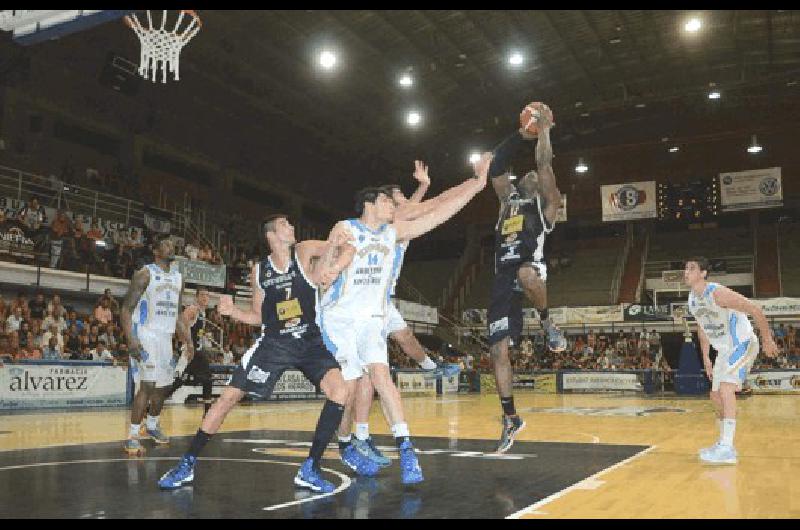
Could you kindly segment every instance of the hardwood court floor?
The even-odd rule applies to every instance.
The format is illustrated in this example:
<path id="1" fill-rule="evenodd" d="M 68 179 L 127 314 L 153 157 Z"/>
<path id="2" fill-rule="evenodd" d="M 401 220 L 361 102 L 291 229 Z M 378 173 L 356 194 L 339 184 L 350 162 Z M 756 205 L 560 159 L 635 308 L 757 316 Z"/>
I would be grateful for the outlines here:
<path id="1" fill-rule="evenodd" d="M 683 398 L 652 398 L 612 395 L 544 395 L 519 391 L 516 400 L 518 410 L 529 425 L 518 437 L 519 441 L 652 446 L 652 448 L 604 469 L 542 498 L 531 493 L 531 505 L 503 516 L 530 518 L 578 517 L 647 518 L 718 517 L 800 517 L 800 399 L 796 396 L 754 396 L 739 400 L 739 420 L 735 437 L 740 461 L 737 466 L 710 466 L 699 463 L 696 450 L 711 444 L 717 435 L 712 409 L 707 400 Z M 0 414 L 0 451 L 7 451 L 120 441 L 127 430 L 128 412 L 120 409 Z M 410 398 L 404 399 L 412 435 L 452 440 L 494 440 L 500 431 L 497 395 L 450 395 L 437 398 Z M 321 402 L 283 402 L 237 407 L 226 420 L 222 432 L 270 430 L 279 431 L 305 431 L 309 440 L 321 406 Z M 179 406 L 166 408 L 162 416 L 162 428 L 172 436 L 187 436 L 196 432 L 202 412 L 200 407 Z M 372 431 L 377 434 L 389 434 L 376 404 L 371 417 Z M 189 439 L 174 440 L 174 448 L 182 450 Z"/>

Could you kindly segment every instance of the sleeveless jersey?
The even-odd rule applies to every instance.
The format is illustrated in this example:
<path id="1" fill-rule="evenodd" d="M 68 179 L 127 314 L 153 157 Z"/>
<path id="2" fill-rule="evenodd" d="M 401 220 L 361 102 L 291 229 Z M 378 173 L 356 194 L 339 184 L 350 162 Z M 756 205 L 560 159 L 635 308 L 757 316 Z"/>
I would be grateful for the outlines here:
<path id="1" fill-rule="evenodd" d="M 391 297 L 395 297 L 396 286 L 398 282 L 404 259 L 409 243 L 410 242 L 396 243 L 395 248 L 393 267 L 393 275 L 392 286 L 390 292 Z"/>
<path id="2" fill-rule="evenodd" d="M 205 333 L 206 321 L 205 310 L 198 306 L 198 311 L 194 323 L 191 324 L 190 330 L 193 344 L 194 344 L 195 351 L 201 351 L 203 348 L 203 342 L 202 338 Z"/>
<path id="3" fill-rule="evenodd" d="M 499 218 L 495 230 L 495 260 L 496 269 L 505 266 L 514 266 L 526 261 L 538 262 L 543 260 L 543 256 L 545 236 L 551 232 L 553 227 L 549 225 L 543 214 L 541 200 L 538 194 L 530 198 L 523 198 L 515 186 L 511 185 L 513 191 L 503 203 Z"/>
<path id="4" fill-rule="evenodd" d="M 179 301 L 182 285 L 182 276 L 176 269 L 169 272 L 163 271 L 158 265 L 152 263 L 145 266 L 149 272 L 149 283 L 138 303 L 132 319 L 135 324 L 144 329 L 153 332 L 169 334 L 175 334 L 176 322 L 180 312 Z"/>
<path id="5" fill-rule="evenodd" d="M 257 265 L 258 286 L 265 293 L 261 309 L 262 319 L 262 335 L 271 338 L 292 338 L 299 339 L 321 335 L 316 323 L 317 288 L 306 276 L 293 248 L 291 259 L 285 271 L 278 270 L 269 256 Z"/>
<path id="6" fill-rule="evenodd" d="M 746 314 L 727 308 L 722 308 L 717 305 L 712 296 L 713 291 L 720 286 L 716 283 L 708 283 L 702 295 L 697 297 L 694 292 L 690 292 L 688 299 L 689 312 L 695 317 L 698 325 L 702 327 L 712 346 L 718 351 L 731 351 L 753 336 L 753 328 Z"/>
<path id="7" fill-rule="evenodd" d="M 387 223 L 374 232 L 356 219 L 350 219 L 346 223 L 353 236 L 353 240 L 350 244 L 356 248 L 356 252 L 351 263 L 340 275 L 322 297 L 321 307 L 323 311 L 347 317 L 384 317 L 395 281 L 395 268 L 398 272 L 403 255 L 397 253 L 395 228 Z"/>

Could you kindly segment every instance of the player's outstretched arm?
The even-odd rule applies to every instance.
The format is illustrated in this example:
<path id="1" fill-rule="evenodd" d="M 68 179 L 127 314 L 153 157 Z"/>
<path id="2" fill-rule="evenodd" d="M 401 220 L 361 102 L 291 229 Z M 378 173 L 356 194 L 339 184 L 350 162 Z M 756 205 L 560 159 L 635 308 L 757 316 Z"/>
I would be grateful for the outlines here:
<path id="1" fill-rule="evenodd" d="M 761 308 L 751 301 L 742 295 L 724 286 L 720 286 L 712 292 L 715 301 L 720 307 L 732 309 L 752 316 L 759 330 L 763 342 L 762 346 L 767 356 L 772 357 L 777 356 L 778 348 L 773 338 L 769 324 Z"/>
<path id="2" fill-rule="evenodd" d="M 475 165 L 476 179 L 471 179 L 464 183 L 464 191 L 442 203 L 437 209 L 424 216 L 413 221 L 402 221 L 394 224 L 398 241 L 408 241 L 426 233 L 438 226 L 452 217 L 462 209 L 474 196 L 485 188 L 487 181 L 488 169 L 492 159 L 492 153 L 485 153 Z"/>
<path id="3" fill-rule="evenodd" d="M 301 262 L 304 271 L 310 275 L 310 279 L 314 284 L 326 287 L 332 283 L 342 270 L 349 265 L 355 250 L 349 243 L 353 240 L 352 233 L 344 222 L 339 222 L 331 231 L 327 241 L 310 240 L 300 243 L 297 247 L 298 258 Z M 344 254 L 350 254 L 349 259 L 343 259 L 340 263 L 338 258 Z"/>
<path id="4" fill-rule="evenodd" d="M 557 186 L 556 180 L 552 166 L 553 153 L 550 137 L 550 131 L 552 124 L 547 119 L 544 112 L 542 119 L 535 152 L 537 167 L 537 172 L 539 181 L 538 185 L 540 196 L 544 202 L 543 207 L 543 213 L 548 223 L 552 226 L 556 219 L 558 210 L 561 204 L 561 193 Z M 524 186 L 528 185 L 525 178 L 519 185 Z"/>
<path id="5" fill-rule="evenodd" d="M 128 341 L 130 355 L 139 361 L 140 353 L 141 345 L 133 330 L 132 315 L 142 295 L 148 287 L 150 278 L 149 271 L 145 266 L 134 273 L 121 307 L 120 312 L 121 325 L 124 333 Z"/>
<path id="6" fill-rule="evenodd" d="M 408 221 L 412 221 L 429 214 L 446 202 L 466 193 L 474 184 L 471 179 L 456 186 L 451 187 L 435 197 L 424 201 L 420 203 L 413 203 L 409 202 L 397 208 L 395 212 L 395 222 Z"/>
<path id="7" fill-rule="evenodd" d="M 186 321 L 181 314 L 176 321 L 176 333 L 185 346 L 186 358 L 189 363 L 194 355 L 194 344 L 191 335 L 190 328 L 187 321 Z M 178 307 L 182 307 L 184 287 L 184 283 L 182 282 L 178 303 Z"/>
<path id="8" fill-rule="evenodd" d="M 221 295 L 218 308 L 221 315 L 229 316 L 235 320 L 251 325 L 262 325 L 261 308 L 264 298 L 264 294 L 259 285 L 258 270 L 258 263 L 251 268 L 251 276 L 250 280 L 252 295 L 251 307 L 247 310 L 242 310 L 235 306 L 230 295 Z"/>

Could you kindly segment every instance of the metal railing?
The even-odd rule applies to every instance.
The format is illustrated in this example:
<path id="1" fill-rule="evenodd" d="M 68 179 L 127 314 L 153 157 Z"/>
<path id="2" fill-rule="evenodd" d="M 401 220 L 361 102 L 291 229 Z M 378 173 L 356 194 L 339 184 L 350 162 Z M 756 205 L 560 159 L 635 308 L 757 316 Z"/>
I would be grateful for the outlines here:
<path id="1" fill-rule="evenodd" d="M 640 264 L 640 276 L 636 292 L 635 301 L 640 303 L 642 299 L 641 297 L 645 284 L 645 274 L 648 252 L 649 254 L 650 242 L 650 232 L 648 229 L 645 234 L 645 240 L 642 252 Z"/>
<path id="2" fill-rule="evenodd" d="M 633 231 L 630 224 L 626 224 L 626 240 L 623 251 L 618 260 L 615 269 L 609 293 L 609 303 L 613 304 L 617 303 L 623 275 L 632 244 L 633 238 Z"/>

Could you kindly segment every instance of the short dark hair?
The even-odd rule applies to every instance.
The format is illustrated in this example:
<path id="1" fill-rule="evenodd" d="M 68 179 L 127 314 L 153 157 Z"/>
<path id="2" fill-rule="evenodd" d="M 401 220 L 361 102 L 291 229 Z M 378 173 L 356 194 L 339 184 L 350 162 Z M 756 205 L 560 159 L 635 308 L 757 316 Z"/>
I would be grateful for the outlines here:
<path id="1" fill-rule="evenodd" d="M 696 257 L 691 257 L 686 260 L 686 263 L 691 262 L 696 262 L 700 270 L 703 271 L 709 272 L 711 268 L 710 262 L 707 258 L 700 256 L 694 256 Z"/>
<path id="2" fill-rule="evenodd" d="M 276 221 L 280 219 L 288 219 L 288 215 L 283 213 L 278 213 L 267 216 L 262 222 L 262 232 L 265 237 L 267 232 L 274 232 L 276 227 L 275 226 Z"/>
<path id="3" fill-rule="evenodd" d="M 367 187 L 356 192 L 355 197 L 355 213 L 360 216 L 364 213 L 364 204 L 368 202 L 374 204 L 380 194 L 390 196 L 383 187 Z"/>
<path id="4" fill-rule="evenodd" d="M 402 188 L 399 184 L 393 183 L 389 184 L 387 184 L 380 187 L 381 190 L 385 193 L 390 196 L 396 190 L 401 192 L 402 194 Z"/>

